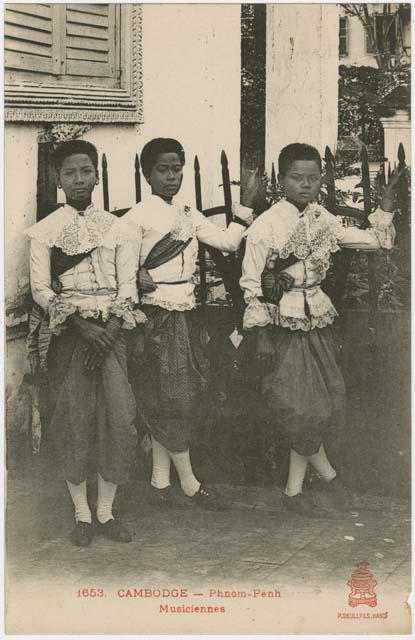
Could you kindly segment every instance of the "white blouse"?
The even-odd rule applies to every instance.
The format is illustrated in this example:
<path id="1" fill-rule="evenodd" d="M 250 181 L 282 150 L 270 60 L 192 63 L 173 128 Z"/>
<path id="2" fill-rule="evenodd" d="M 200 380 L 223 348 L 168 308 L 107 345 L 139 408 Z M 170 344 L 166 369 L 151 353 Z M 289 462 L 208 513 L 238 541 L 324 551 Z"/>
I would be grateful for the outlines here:
<path id="1" fill-rule="evenodd" d="M 123 327 L 129 329 L 135 327 L 136 323 L 146 321 L 144 316 L 139 310 L 133 311 L 133 303 L 137 300 L 134 247 L 127 226 L 110 213 L 98 209 L 91 204 L 82 215 L 69 205 L 65 205 L 25 231 L 30 238 L 30 274 L 32 295 L 35 302 L 49 313 L 49 327 L 53 333 L 60 333 L 63 324 L 68 316 L 78 311 L 82 317 L 90 317 L 106 319 L 112 314 L 123 318 Z M 70 256 L 90 251 L 90 255 L 58 277 L 60 291 L 57 293 L 52 289 L 51 256 L 52 247 L 58 247 Z"/>
<path id="2" fill-rule="evenodd" d="M 193 207 L 174 200 L 170 205 L 157 195 L 151 195 L 128 211 L 122 219 L 127 225 L 135 228 L 136 269 L 143 265 L 150 251 L 159 240 L 169 232 L 177 239 L 185 241 L 192 237 L 191 241 L 185 248 L 182 253 L 158 267 L 148 271 L 157 286 L 156 290 L 142 295 L 140 303 L 157 305 L 170 310 L 189 310 L 195 308 L 194 281 L 198 248 L 198 240 L 213 247 L 226 252 L 235 251 L 239 246 L 243 235 L 246 229 L 238 223 L 231 223 L 228 228 L 222 229 L 210 221 L 200 212 Z M 244 219 L 250 221 L 252 210 L 240 205 L 234 205 L 234 213 Z"/>
<path id="3" fill-rule="evenodd" d="M 305 331 L 331 324 L 338 315 L 330 299 L 321 289 L 319 285 L 325 279 L 329 264 L 330 254 L 337 251 L 342 247 L 366 250 L 375 250 L 381 248 L 392 248 L 395 236 L 395 231 L 392 223 L 393 214 L 378 209 L 369 216 L 370 228 L 363 230 L 356 227 L 343 227 L 338 218 L 330 213 L 322 206 L 312 203 L 302 213 L 292 204 L 282 199 L 255 220 L 248 232 L 242 277 L 240 283 L 247 305 L 244 318 L 244 329 L 272 324 L 296 330 L 301 329 Z M 292 289 L 284 293 L 278 305 L 262 302 L 261 275 L 265 267 L 272 269 L 276 258 L 286 258 L 292 253 L 299 261 L 283 270 L 295 278 Z M 305 298 L 309 308 L 308 317 L 305 312 Z"/>

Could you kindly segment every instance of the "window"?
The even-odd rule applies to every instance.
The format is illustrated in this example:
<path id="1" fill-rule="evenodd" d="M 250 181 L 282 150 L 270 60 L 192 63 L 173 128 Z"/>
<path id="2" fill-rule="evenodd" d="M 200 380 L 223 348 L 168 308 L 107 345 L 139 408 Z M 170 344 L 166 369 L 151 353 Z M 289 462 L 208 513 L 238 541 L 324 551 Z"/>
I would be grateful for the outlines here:
<path id="1" fill-rule="evenodd" d="M 4 44 L 5 56 L 5 89 L 6 119 L 15 120 L 81 121 L 138 122 L 142 121 L 141 96 L 141 11 L 140 5 L 116 4 L 9 4 L 5 6 Z"/>
<path id="2" fill-rule="evenodd" d="M 349 44 L 348 21 L 348 17 L 340 17 L 339 22 L 339 56 L 347 56 L 349 52 Z"/>
<path id="3" fill-rule="evenodd" d="M 372 16 L 376 40 L 379 53 L 384 53 L 395 54 L 397 49 L 397 38 L 396 27 L 397 23 L 394 15 L 387 14 L 387 15 L 376 14 Z M 366 33 L 366 49 L 367 53 L 376 53 L 376 49 L 370 42 L 368 35 Z"/>

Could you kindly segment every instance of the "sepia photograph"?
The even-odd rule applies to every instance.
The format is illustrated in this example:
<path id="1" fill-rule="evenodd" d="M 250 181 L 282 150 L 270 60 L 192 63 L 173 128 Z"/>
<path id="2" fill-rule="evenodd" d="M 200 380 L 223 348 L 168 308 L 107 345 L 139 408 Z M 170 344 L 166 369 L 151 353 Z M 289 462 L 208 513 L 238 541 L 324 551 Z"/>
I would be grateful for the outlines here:
<path id="1" fill-rule="evenodd" d="M 5 634 L 24 635 L 395 635 L 411 633 L 411 59 L 411 3 L 73 3 L 14 2 L 3 5 L 4 86 L 5 532 Z"/>

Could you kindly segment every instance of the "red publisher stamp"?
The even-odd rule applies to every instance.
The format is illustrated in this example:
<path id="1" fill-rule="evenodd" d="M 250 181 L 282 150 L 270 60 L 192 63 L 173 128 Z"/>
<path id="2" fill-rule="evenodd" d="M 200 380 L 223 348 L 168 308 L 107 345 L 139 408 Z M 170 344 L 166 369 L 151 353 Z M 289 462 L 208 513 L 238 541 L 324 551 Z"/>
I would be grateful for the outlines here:
<path id="1" fill-rule="evenodd" d="M 372 573 L 369 569 L 369 562 L 365 561 L 361 561 L 356 564 L 356 568 L 353 572 L 350 579 L 347 583 L 351 590 L 348 597 L 349 606 L 354 607 L 361 605 L 367 605 L 370 607 L 377 607 L 377 597 L 374 589 L 377 585 L 377 582 L 374 578 Z"/>

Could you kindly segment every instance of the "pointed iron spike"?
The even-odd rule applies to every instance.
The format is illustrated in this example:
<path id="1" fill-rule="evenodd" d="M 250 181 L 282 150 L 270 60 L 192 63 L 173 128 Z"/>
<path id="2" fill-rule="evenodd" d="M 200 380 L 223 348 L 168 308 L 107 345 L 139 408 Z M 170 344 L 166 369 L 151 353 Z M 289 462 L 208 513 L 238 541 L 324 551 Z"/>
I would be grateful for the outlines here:
<path id="1" fill-rule="evenodd" d="M 331 162 L 334 167 L 335 165 L 335 157 L 332 152 L 329 146 L 326 146 L 325 151 L 325 160 Z"/>
<path id="2" fill-rule="evenodd" d="M 227 167 L 228 165 L 228 161 L 227 156 L 224 150 L 222 150 L 221 155 L 221 163 L 223 167 Z"/>
<path id="3" fill-rule="evenodd" d="M 399 143 L 398 152 L 397 156 L 398 154 L 399 167 L 401 167 L 405 166 L 405 151 L 402 143 Z"/>
<path id="4" fill-rule="evenodd" d="M 103 153 L 102 158 L 102 168 L 105 169 L 106 169 L 108 165 L 107 164 L 107 160 L 106 155 L 107 154 Z"/>
<path id="5" fill-rule="evenodd" d="M 136 153 L 135 156 L 135 160 L 134 165 L 136 170 L 138 170 L 140 169 L 140 165 L 138 153 Z"/>
<path id="6" fill-rule="evenodd" d="M 194 169 L 196 172 L 200 172 L 200 165 L 197 154 L 196 156 L 195 154 L 194 165 Z"/>

